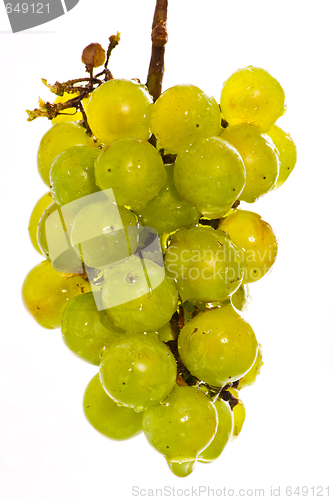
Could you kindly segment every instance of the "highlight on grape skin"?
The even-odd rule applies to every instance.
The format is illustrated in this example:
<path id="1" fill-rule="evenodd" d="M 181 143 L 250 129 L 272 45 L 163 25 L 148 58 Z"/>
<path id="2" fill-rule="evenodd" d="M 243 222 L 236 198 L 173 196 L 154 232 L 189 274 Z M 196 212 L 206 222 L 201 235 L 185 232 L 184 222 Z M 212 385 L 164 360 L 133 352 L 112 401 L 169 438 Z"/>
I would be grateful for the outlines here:
<path id="1" fill-rule="evenodd" d="M 84 414 L 93 428 L 111 440 L 127 440 L 143 433 L 149 443 L 166 461 L 166 468 L 178 477 L 185 477 L 206 464 L 227 458 L 228 446 L 241 432 L 245 419 L 242 389 L 255 385 L 263 364 L 262 347 L 245 316 L 252 287 L 269 284 L 268 276 L 277 258 L 278 238 L 265 216 L 238 205 L 254 202 L 267 196 L 277 196 L 296 165 L 296 147 L 288 133 L 274 123 L 285 111 L 285 94 L 279 82 L 262 68 L 249 67 L 238 70 L 223 84 L 220 103 L 195 85 L 176 85 L 160 93 L 136 80 L 115 79 L 108 68 L 109 56 L 121 39 L 118 34 L 110 37 L 108 50 L 95 43 L 85 48 L 82 59 L 89 78 L 46 86 L 57 96 L 51 105 L 40 102 L 40 108 L 28 112 L 30 121 L 39 116 L 47 116 L 54 123 L 41 139 L 37 161 L 39 174 L 50 190 L 35 205 L 29 221 L 29 235 L 33 246 L 45 259 L 28 273 L 22 288 L 23 303 L 40 326 L 49 329 L 60 328 L 64 345 L 80 360 L 96 366 L 99 371 L 88 384 L 83 399 Z"/>

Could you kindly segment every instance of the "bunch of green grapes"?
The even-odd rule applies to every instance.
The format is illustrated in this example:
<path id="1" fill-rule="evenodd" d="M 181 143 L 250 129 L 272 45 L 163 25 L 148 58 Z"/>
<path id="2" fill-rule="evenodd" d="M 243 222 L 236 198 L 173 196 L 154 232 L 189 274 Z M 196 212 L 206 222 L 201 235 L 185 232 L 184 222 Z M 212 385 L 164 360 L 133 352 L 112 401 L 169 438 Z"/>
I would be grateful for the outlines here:
<path id="1" fill-rule="evenodd" d="M 136 81 L 110 78 L 90 91 L 78 113 L 70 106 L 68 116 L 53 118 L 53 124 L 41 140 L 38 152 L 38 172 L 50 190 L 37 203 L 31 215 L 29 229 L 32 246 L 46 258 L 28 273 L 22 288 L 24 305 L 43 328 L 60 328 L 65 345 L 79 358 L 98 367 L 99 371 L 88 384 L 83 401 L 84 412 L 92 427 L 110 439 L 123 440 L 136 436 L 143 431 L 149 443 L 164 456 L 171 471 L 179 477 L 190 475 L 197 462 L 210 463 L 219 457 L 228 443 L 239 434 L 245 420 L 245 409 L 237 391 L 254 384 L 262 365 L 262 349 L 251 326 L 242 315 L 249 303 L 249 284 L 262 279 L 271 269 L 277 257 L 278 240 L 271 226 L 257 213 L 239 208 L 240 201 L 251 203 L 284 184 L 296 164 L 296 149 L 291 137 L 274 123 L 285 111 L 285 94 L 277 80 L 261 68 L 249 67 L 235 72 L 223 85 L 220 103 L 194 85 L 177 85 L 167 90 L 154 102 L 147 88 Z M 71 95 L 66 93 L 55 101 L 62 104 Z"/>

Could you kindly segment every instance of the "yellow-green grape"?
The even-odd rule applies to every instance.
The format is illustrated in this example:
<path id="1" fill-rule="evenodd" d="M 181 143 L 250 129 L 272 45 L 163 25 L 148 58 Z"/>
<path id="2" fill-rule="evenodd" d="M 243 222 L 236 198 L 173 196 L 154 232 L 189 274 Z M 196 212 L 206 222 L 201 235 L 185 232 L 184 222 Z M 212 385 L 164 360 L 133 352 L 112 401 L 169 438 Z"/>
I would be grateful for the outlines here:
<path id="1" fill-rule="evenodd" d="M 167 181 L 160 190 L 157 196 L 148 202 L 145 208 L 138 213 L 140 222 L 144 225 L 153 228 L 161 235 L 165 233 L 169 234 L 179 228 L 190 228 L 198 222 L 200 214 L 196 208 L 181 197 L 176 188 L 173 179 L 174 165 L 166 165 L 165 168 L 167 175 Z"/>
<path id="2" fill-rule="evenodd" d="M 192 461 L 177 462 L 173 462 L 167 461 L 168 466 L 171 471 L 175 476 L 180 477 L 186 477 L 192 473 L 194 469 L 196 464 L 196 460 L 190 460 Z"/>
<path id="3" fill-rule="evenodd" d="M 183 301 L 200 302 L 222 301 L 227 299 L 240 286 L 243 275 L 243 264 L 237 248 L 223 232 L 207 226 L 205 227 L 195 227 L 189 230 L 183 229 L 173 235 L 165 255 L 165 266 L 171 278 L 175 280 L 176 287 Z"/>
<path id="4" fill-rule="evenodd" d="M 95 164 L 95 173 L 97 185 L 103 190 L 112 188 L 117 204 L 121 206 L 129 205 L 132 209 L 136 211 L 145 207 L 148 201 L 155 197 L 166 181 L 167 177 L 162 158 L 154 146 L 145 141 L 140 141 L 130 138 L 122 138 L 115 141 L 103 150 Z"/>
<path id="5" fill-rule="evenodd" d="M 236 125 L 242 123 L 249 123 L 259 128 L 263 131 L 268 130 L 285 111 L 285 94 L 279 82 L 266 71 L 261 68 L 250 66 L 234 72 L 223 85 L 220 104 L 223 118 L 227 121 L 229 125 Z"/>
<path id="6" fill-rule="evenodd" d="M 67 305 L 63 315 L 62 325 L 61 329 L 64 342 L 71 351 L 83 360 L 98 366 L 100 364 L 102 351 L 105 347 L 125 333 L 117 328 L 115 326 L 105 311 L 98 311 L 94 298 L 93 293 L 87 293 L 74 297 Z"/>
<path id="7" fill-rule="evenodd" d="M 152 105 L 152 99 L 146 87 L 134 81 L 119 79 L 113 79 L 104 83 L 93 91 L 86 106 L 86 112 L 89 125 L 95 137 L 104 143 L 109 144 L 119 137 L 133 137 L 139 140 L 148 140 L 150 135 L 149 124 Z"/>
<path id="8" fill-rule="evenodd" d="M 175 335 L 174 333 L 171 325 L 169 321 L 168 323 L 158 330 L 158 336 L 160 340 L 164 342 L 168 342 L 172 340 L 175 340 Z"/>
<path id="9" fill-rule="evenodd" d="M 262 357 L 262 347 L 260 343 L 258 346 L 258 351 L 257 355 L 256 360 L 251 369 L 240 379 L 238 384 L 237 387 L 238 390 L 242 389 L 242 388 L 250 386 L 254 384 L 256 380 L 258 375 L 260 374 L 261 368 L 263 364 Z"/>
<path id="10" fill-rule="evenodd" d="M 233 434 L 231 438 L 231 440 L 233 440 L 237 438 L 241 431 L 242 430 L 246 415 L 245 407 L 241 399 L 239 398 L 238 391 L 233 388 L 229 388 L 228 390 L 232 395 L 238 399 L 238 404 L 233 408 L 234 422 Z"/>
<path id="11" fill-rule="evenodd" d="M 147 334 L 127 334 L 104 349 L 100 366 L 100 379 L 104 389 L 114 400 L 122 405 L 141 411 L 162 401 L 168 396 L 174 387 L 177 374 L 177 367 L 175 359 L 168 347 L 158 339 L 157 333 Z"/>
<path id="12" fill-rule="evenodd" d="M 220 399 L 218 399 L 214 404 L 216 408 L 218 416 L 218 426 L 217 431 L 212 441 L 206 449 L 201 452 L 198 458 L 199 461 L 205 463 L 209 463 L 213 461 L 219 457 L 232 436 L 234 424 L 234 418 L 233 413 L 228 403 Z"/>
<path id="13" fill-rule="evenodd" d="M 165 274 L 165 270 L 157 264 L 147 259 L 141 259 L 135 255 L 114 266 L 111 270 L 106 272 L 106 278 L 102 286 L 101 296 L 103 305 L 112 319 L 118 327 L 130 332 L 155 332 L 169 321 L 177 308 L 178 302 L 178 295 L 174 283 Z"/>
<path id="14" fill-rule="evenodd" d="M 254 282 L 262 278 L 271 268 L 276 260 L 278 248 L 278 243 L 277 238 L 271 226 L 261 218 L 259 214 L 250 211 L 238 210 L 231 215 L 221 220 L 219 225 L 219 229 L 226 232 L 234 243 L 241 251 L 245 268 L 244 273 L 243 283 L 249 283 Z"/>
<path id="15" fill-rule="evenodd" d="M 238 198 L 248 203 L 252 203 L 265 194 L 274 188 L 279 172 L 279 161 L 276 148 L 272 144 L 269 138 L 258 129 L 250 125 L 243 124 L 225 128 L 220 136 L 230 143 L 238 150 L 242 157 L 246 170 L 246 178 L 245 187 Z"/>
<path id="16" fill-rule="evenodd" d="M 81 146 L 75 146 L 59 154 L 52 163 L 50 173 L 50 182 L 52 195 L 55 201 L 61 206 L 65 205 L 78 199 L 96 192 L 99 190 L 95 180 L 94 169 L 94 163 L 99 154 L 99 150 Z"/>
<path id="17" fill-rule="evenodd" d="M 230 304 L 219 308 L 211 309 L 201 313 L 186 323 L 179 335 L 178 344 L 179 353 L 183 363 L 196 378 L 216 387 L 223 387 L 227 384 L 239 379 L 249 371 L 255 361 L 257 355 L 258 345 L 255 335 L 251 327 L 235 310 Z"/>
<path id="18" fill-rule="evenodd" d="M 271 138 L 277 150 L 280 163 L 279 175 L 276 182 L 275 189 L 279 188 L 287 179 L 293 170 L 295 166 L 297 159 L 297 152 L 296 147 L 290 135 L 277 126 L 275 125 L 267 131 L 267 135 Z"/>
<path id="19" fill-rule="evenodd" d="M 50 181 L 49 176 L 52 162 L 58 155 L 73 146 L 86 146 L 92 148 L 97 148 L 99 143 L 95 143 L 93 139 L 86 134 L 86 129 L 82 126 L 73 122 L 63 122 L 54 124 L 43 137 L 39 145 L 37 160 L 39 173 L 44 183 L 50 188 Z"/>
<path id="20" fill-rule="evenodd" d="M 25 307 L 38 323 L 45 328 L 51 329 L 60 327 L 64 310 L 68 302 L 77 295 L 91 291 L 89 282 L 81 276 L 66 275 L 62 275 L 53 269 L 52 264 L 46 260 L 36 266 L 29 272 L 24 281 L 22 289 L 22 296 Z"/>
<path id="21" fill-rule="evenodd" d="M 137 412 L 130 408 L 118 406 L 107 394 L 102 387 L 98 374 L 91 379 L 84 394 L 83 403 L 83 407 L 85 415 L 90 424 L 100 433 L 109 438 L 116 440 L 126 440 L 139 435 L 142 431 L 143 413 Z"/>
<path id="22" fill-rule="evenodd" d="M 81 261 L 73 248 L 70 244 L 70 240 L 75 213 L 66 210 L 66 207 L 61 208 L 56 202 L 52 202 L 43 213 L 40 219 L 37 231 L 37 238 L 39 246 L 44 256 L 51 261 L 54 269 L 59 272 L 66 273 L 83 273 Z"/>
<path id="23" fill-rule="evenodd" d="M 78 121 L 82 121 L 83 119 L 82 113 L 75 108 L 71 107 L 63 110 L 59 115 L 52 119 L 52 124 L 63 122 Z M 63 103 L 78 96 L 80 94 L 79 92 L 70 94 L 66 92 L 64 92 L 63 96 L 57 96 L 53 104 Z M 87 97 L 81 101 L 83 105 L 87 102 Z"/>
<path id="24" fill-rule="evenodd" d="M 137 237 L 138 233 L 137 224 L 137 219 L 134 213 L 123 207 L 118 207 L 110 200 L 91 203 L 80 210 L 73 222 L 73 226 L 71 240 L 73 246 L 78 255 L 80 255 L 84 263 L 90 267 L 102 269 L 106 267 L 110 267 L 113 263 L 123 259 L 134 253 L 137 247 Z"/>
<path id="25" fill-rule="evenodd" d="M 40 218 L 45 210 L 52 202 L 52 196 L 50 192 L 48 192 L 39 199 L 34 207 L 29 220 L 29 225 L 28 229 L 31 242 L 34 247 L 38 253 L 43 254 L 39 246 L 37 239 L 37 230 Z"/>
<path id="26" fill-rule="evenodd" d="M 207 95 L 197 87 L 192 85 L 177 85 L 165 91 L 157 100 L 154 104 L 151 114 L 151 130 L 163 148 L 170 150 L 171 152 L 178 153 L 183 146 L 193 142 L 198 138 L 202 136 L 218 136 L 221 130 L 221 123 L 220 110 L 218 105 L 214 98 Z"/>
<path id="27" fill-rule="evenodd" d="M 184 463 L 194 462 L 199 454 L 210 444 L 216 433 L 218 421 L 217 412 L 215 407 L 205 394 L 193 387 L 176 385 L 171 394 L 163 401 L 159 404 L 145 411 L 143 421 L 143 429 L 148 442 L 158 451 L 163 454 L 167 461 L 178 465 L 172 467 L 179 472 L 180 464 L 187 468 Z"/>
<path id="28" fill-rule="evenodd" d="M 194 206 L 205 216 L 211 218 L 218 218 L 225 214 L 239 197 L 245 187 L 246 172 L 243 160 L 238 152 L 233 146 L 219 137 L 200 138 L 188 147 L 181 150 L 176 159 L 174 171 L 174 181 L 179 194 L 190 204 Z"/>
<path id="29" fill-rule="evenodd" d="M 249 298 L 249 295 L 248 286 L 244 284 L 243 284 L 235 291 L 237 292 L 233 293 L 230 299 L 231 302 L 234 307 L 241 312 L 243 312 L 247 310 L 247 306 Z"/>

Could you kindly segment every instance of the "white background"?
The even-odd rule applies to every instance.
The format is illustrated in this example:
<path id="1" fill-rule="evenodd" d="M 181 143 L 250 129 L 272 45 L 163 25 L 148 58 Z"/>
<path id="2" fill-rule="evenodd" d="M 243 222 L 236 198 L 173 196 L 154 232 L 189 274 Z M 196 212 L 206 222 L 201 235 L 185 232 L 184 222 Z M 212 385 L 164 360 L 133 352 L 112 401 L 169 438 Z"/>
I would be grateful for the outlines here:
<path id="1" fill-rule="evenodd" d="M 0 4 L 1 132 L 0 178 L 1 186 L 1 251 L 0 452 L 0 498 L 4 500 L 131 499 L 133 486 L 144 488 L 207 486 L 212 488 L 245 489 L 266 488 L 265 498 L 270 498 L 270 486 L 281 486 L 281 498 L 285 498 L 285 486 L 330 486 L 333 496 L 332 459 L 333 436 L 332 423 L 333 330 L 332 323 L 332 213 L 331 202 L 333 174 L 332 155 L 332 6 L 330 1 L 240 0 L 170 0 L 166 65 L 164 88 L 180 83 L 193 83 L 219 100 L 221 86 L 231 73 L 250 64 L 263 67 L 276 77 L 285 89 L 288 112 L 278 123 L 291 134 L 298 147 L 298 164 L 286 185 L 253 206 L 274 228 L 280 239 L 278 260 L 271 274 L 251 287 L 252 302 L 247 315 L 263 347 L 265 365 L 255 386 L 243 391 L 247 417 L 241 437 L 228 445 L 221 458 L 210 465 L 199 464 L 191 476 L 181 480 L 170 473 L 163 458 L 146 444 L 144 436 L 125 442 L 111 442 L 93 430 L 85 420 L 82 410 L 82 396 L 86 385 L 98 369 L 77 359 L 63 344 L 59 330 L 44 330 L 27 314 L 21 303 L 20 288 L 25 274 L 42 259 L 30 245 L 27 229 L 30 212 L 45 188 L 37 173 L 36 154 L 39 142 L 49 125 L 43 118 L 28 124 L 24 109 L 36 107 L 38 94 L 47 99 L 51 97 L 39 80 L 43 76 L 51 82 L 83 76 L 84 68 L 80 60 L 82 49 L 91 42 L 101 42 L 106 48 L 109 35 L 122 32 L 122 43 L 113 53 L 110 67 L 116 77 L 145 79 L 150 56 L 150 30 L 155 0 L 80 0 L 79 5 L 66 15 L 43 26 L 18 34 L 11 34 L 4 7 Z"/>

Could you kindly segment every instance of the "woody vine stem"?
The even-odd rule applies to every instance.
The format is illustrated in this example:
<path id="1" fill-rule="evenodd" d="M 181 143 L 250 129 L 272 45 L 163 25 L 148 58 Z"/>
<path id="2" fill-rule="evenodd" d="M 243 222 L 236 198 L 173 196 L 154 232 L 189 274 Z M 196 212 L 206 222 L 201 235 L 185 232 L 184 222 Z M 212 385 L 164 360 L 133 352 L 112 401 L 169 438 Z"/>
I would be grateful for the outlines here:
<path id="1" fill-rule="evenodd" d="M 168 40 L 168 35 L 166 27 L 167 16 L 168 0 L 157 0 L 154 15 L 152 29 L 152 51 L 147 80 L 147 87 L 155 102 L 160 95 L 162 90 L 162 84 L 164 72 L 164 62 L 165 46 Z"/>

